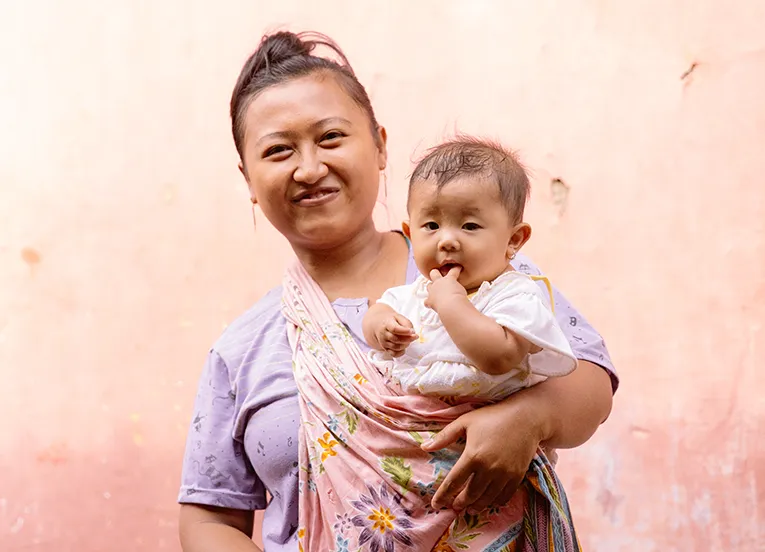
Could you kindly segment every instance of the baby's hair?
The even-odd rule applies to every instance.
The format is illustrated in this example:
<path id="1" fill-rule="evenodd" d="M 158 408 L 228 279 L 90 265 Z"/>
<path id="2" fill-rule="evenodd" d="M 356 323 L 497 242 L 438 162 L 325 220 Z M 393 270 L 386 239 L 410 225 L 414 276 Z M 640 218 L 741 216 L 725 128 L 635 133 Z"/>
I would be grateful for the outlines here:
<path id="1" fill-rule="evenodd" d="M 417 164 L 411 176 L 409 186 L 409 197 L 416 183 L 433 179 L 439 189 L 456 179 L 468 176 L 481 177 L 495 180 L 498 186 L 501 200 L 515 222 L 522 222 L 525 205 L 530 193 L 530 183 L 525 169 L 514 152 L 506 148 L 496 141 L 461 134 L 428 150 Z"/>

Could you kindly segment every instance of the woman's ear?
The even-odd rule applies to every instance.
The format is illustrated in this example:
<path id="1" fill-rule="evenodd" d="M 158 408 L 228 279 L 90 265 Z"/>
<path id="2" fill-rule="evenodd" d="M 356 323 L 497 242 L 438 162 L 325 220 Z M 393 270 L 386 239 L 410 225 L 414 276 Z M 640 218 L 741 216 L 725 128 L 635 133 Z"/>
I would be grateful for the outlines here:
<path id="1" fill-rule="evenodd" d="M 402 230 L 405 236 L 410 240 L 411 240 L 411 234 L 410 227 L 408 222 L 402 222 Z"/>
<path id="2" fill-rule="evenodd" d="M 378 167 L 381 171 L 385 169 L 387 165 L 387 132 L 384 126 L 379 126 L 377 130 L 378 161 Z"/>
<path id="3" fill-rule="evenodd" d="M 246 182 L 248 189 L 250 193 L 250 198 L 253 205 L 257 203 L 257 199 L 255 194 L 254 189 L 250 182 L 246 169 L 242 161 L 238 162 L 238 169 L 242 174 Z"/>

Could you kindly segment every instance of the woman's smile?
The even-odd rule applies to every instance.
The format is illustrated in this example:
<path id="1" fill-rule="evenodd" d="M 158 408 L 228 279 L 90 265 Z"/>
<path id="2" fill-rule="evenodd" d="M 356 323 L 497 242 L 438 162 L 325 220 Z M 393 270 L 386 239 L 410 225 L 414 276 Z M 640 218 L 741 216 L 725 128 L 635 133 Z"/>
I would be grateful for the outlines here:
<path id="1" fill-rule="evenodd" d="M 339 197 L 340 190 L 335 187 L 318 187 L 316 188 L 302 191 L 292 199 L 292 203 L 301 207 L 314 207 L 324 205 L 331 202 Z"/>

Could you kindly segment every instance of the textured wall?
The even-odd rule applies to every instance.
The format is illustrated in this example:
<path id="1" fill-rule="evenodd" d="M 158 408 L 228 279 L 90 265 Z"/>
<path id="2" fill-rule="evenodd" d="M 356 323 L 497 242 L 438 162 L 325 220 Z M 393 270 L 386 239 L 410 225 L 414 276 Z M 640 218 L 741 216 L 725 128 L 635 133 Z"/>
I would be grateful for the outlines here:
<path id="1" fill-rule="evenodd" d="M 758 0 L 685 2 L 609 2 L 601 0 L 357 2 L 256 2 L 44 0 L 0 3 L 0 403 L 0 549 L 11 551 L 178 550 L 175 499 L 181 455 L 196 381 L 207 349 L 226 324 L 277 281 L 289 250 L 261 218 L 255 235 L 228 128 L 227 100 L 239 67 L 264 30 L 283 25 L 326 32 L 338 40 L 356 66 L 390 135 L 389 218 L 396 224 L 403 216 L 404 184 L 413 154 L 456 129 L 494 136 L 520 149 L 535 178 L 529 218 L 536 232 L 527 249 L 605 334 L 624 381 L 611 420 L 587 446 L 562 454 L 562 467 L 587 551 L 765 551 L 765 448 L 762 437 L 765 342 L 765 154 L 765 3 Z"/>

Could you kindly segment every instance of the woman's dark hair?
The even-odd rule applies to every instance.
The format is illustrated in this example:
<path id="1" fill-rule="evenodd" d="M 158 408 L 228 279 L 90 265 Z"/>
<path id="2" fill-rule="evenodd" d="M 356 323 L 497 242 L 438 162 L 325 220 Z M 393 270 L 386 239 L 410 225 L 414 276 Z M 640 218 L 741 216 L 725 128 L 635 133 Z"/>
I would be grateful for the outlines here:
<path id="1" fill-rule="evenodd" d="M 433 179 L 439 189 L 455 179 L 470 176 L 495 180 L 499 190 L 501 202 L 507 209 L 511 217 L 517 222 L 522 222 L 525 205 L 530 194 L 530 183 L 525 169 L 515 153 L 497 142 L 462 134 L 430 149 L 417 164 L 410 179 L 409 190 L 410 197 L 413 187 L 419 182 Z"/>
<path id="2" fill-rule="evenodd" d="M 239 156 L 243 159 L 244 135 L 244 119 L 246 111 L 251 101 L 266 88 L 317 72 L 324 72 L 332 74 L 350 97 L 367 113 L 375 140 L 378 141 L 378 125 L 367 92 L 357 79 L 351 66 L 341 49 L 332 39 L 320 33 L 306 32 L 296 34 L 291 32 L 281 31 L 263 37 L 257 50 L 248 58 L 241 71 L 232 94 L 230 108 L 233 136 Z M 313 55 L 313 50 L 318 46 L 324 46 L 337 55 L 339 61 Z"/>

